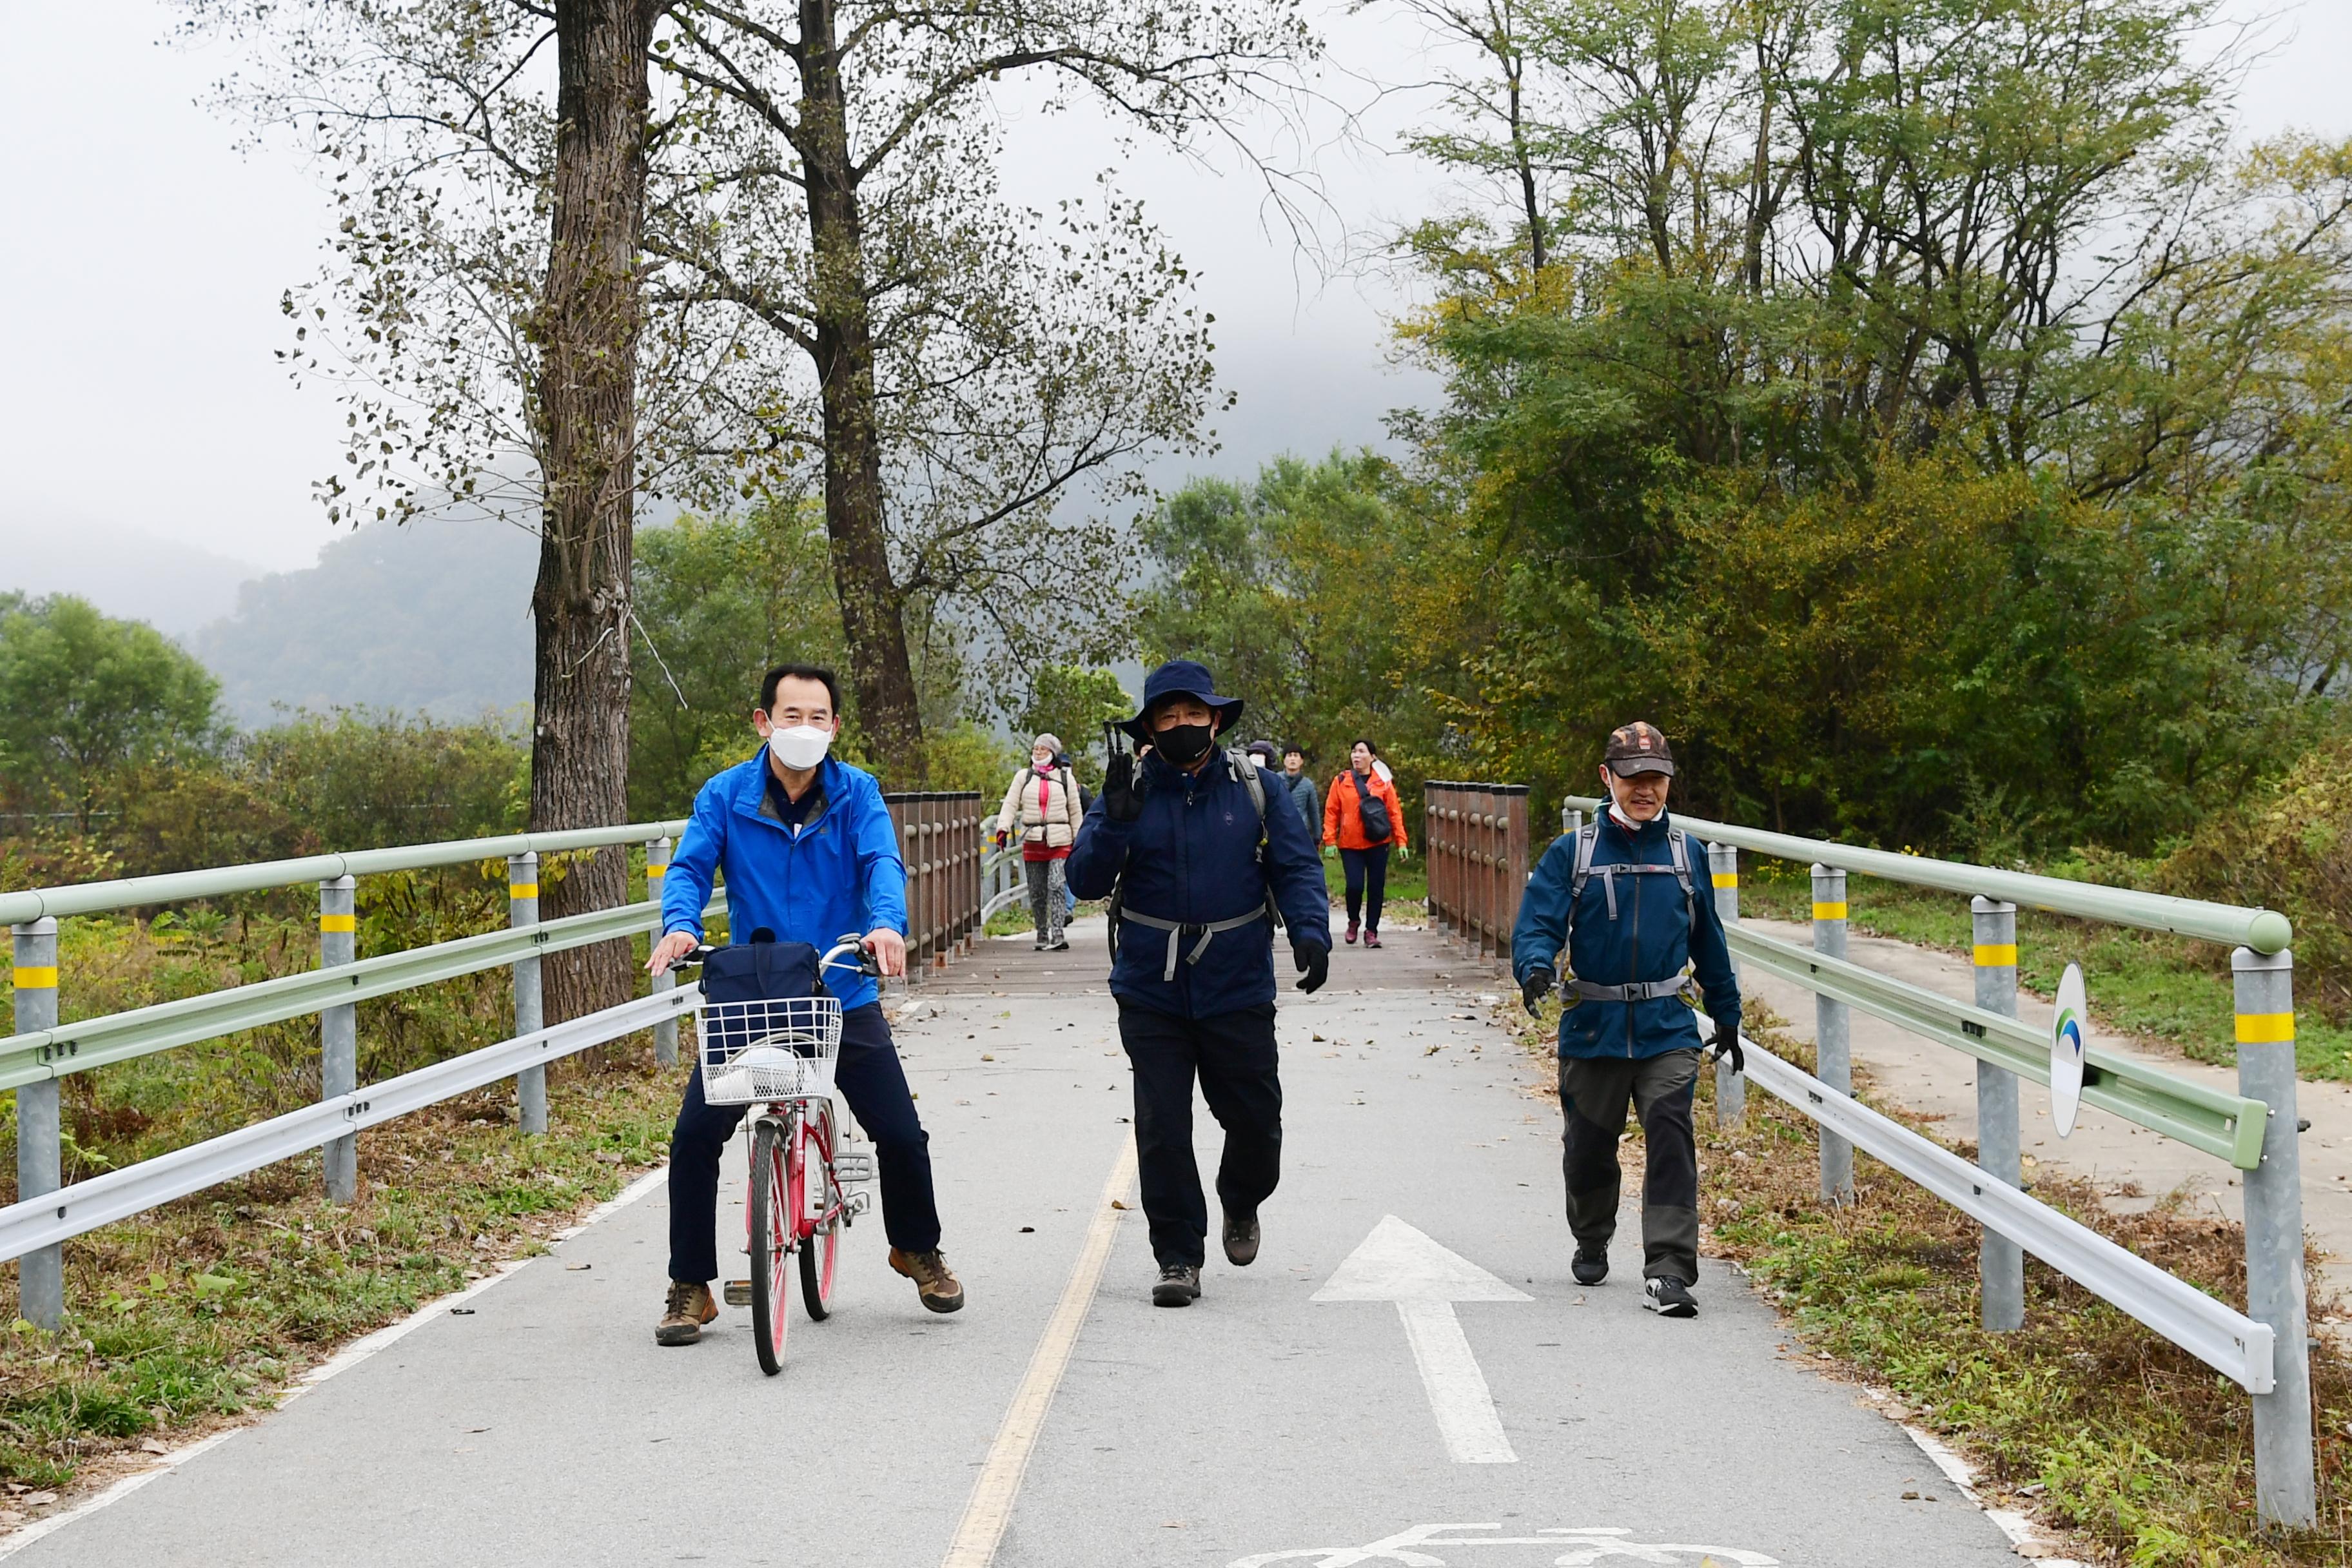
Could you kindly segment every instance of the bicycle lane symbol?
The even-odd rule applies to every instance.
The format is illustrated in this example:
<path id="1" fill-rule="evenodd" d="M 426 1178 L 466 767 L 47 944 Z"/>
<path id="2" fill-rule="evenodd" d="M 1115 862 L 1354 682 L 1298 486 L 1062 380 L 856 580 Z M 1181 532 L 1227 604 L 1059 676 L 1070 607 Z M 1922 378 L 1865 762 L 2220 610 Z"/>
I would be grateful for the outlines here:
<path id="1" fill-rule="evenodd" d="M 1499 1531 L 1496 1523 L 1437 1523 L 1418 1526 L 1362 1546 L 1301 1548 L 1255 1554 L 1235 1560 L 1228 1568 L 1265 1568 L 1275 1563 L 1299 1563 L 1313 1568 L 1350 1568 L 1368 1563 L 1392 1563 L 1407 1568 L 1459 1568 L 1456 1563 L 1431 1549 L 1475 1547 L 1537 1548 L 1558 1553 L 1548 1560 L 1553 1568 L 1603 1568 L 1621 1563 L 1659 1564 L 1670 1568 L 1780 1568 L 1780 1560 L 1760 1552 L 1720 1546 L 1631 1541 L 1631 1531 L 1619 1527 L 1544 1528 L 1532 1536 L 1463 1535 L 1444 1532 Z M 1532 1564 L 1536 1554 L 1523 1551 L 1513 1555 L 1516 1562 Z"/>

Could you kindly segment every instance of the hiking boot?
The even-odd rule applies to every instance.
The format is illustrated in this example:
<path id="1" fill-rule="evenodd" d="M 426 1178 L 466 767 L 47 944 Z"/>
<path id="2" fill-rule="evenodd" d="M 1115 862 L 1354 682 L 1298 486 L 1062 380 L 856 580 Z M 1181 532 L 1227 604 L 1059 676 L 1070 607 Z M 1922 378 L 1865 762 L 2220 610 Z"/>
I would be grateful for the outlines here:
<path id="1" fill-rule="evenodd" d="M 1644 1307 L 1664 1317 L 1688 1318 L 1697 1315 L 1696 1301 L 1686 1285 L 1677 1279 L 1663 1277 L 1651 1277 L 1644 1281 Z"/>
<path id="2" fill-rule="evenodd" d="M 1222 1235 L 1224 1254 L 1229 1262 L 1237 1267 L 1245 1267 L 1254 1262 L 1258 1254 L 1261 1237 L 1260 1225 L 1255 1212 L 1244 1215 L 1226 1214 Z"/>
<path id="3" fill-rule="evenodd" d="M 1379 949 L 1381 945 L 1378 931 L 1369 929 L 1364 932 L 1363 944 L 1367 949 Z"/>
<path id="4" fill-rule="evenodd" d="M 1351 919 L 1347 925 L 1344 941 L 1351 945 L 1359 941 L 1360 926 L 1356 920 Z"/>
<path id="5" fill-rule="evenodd" d="M 1590 1247 L 1579 1245 L 1571 1262 L 1571 1274 L 1578 1283 L 1584 1286 L 1596 1286 L 1604 1281 L 1610 1269 L 1606 1247 Z"/>
<path id="6" fill-rule="evenodd" d="M 964 1303 L 964 1289 L 945 1263 L 943 1254 L 936 1248 L 920 1252 L 908 1252 L 893 1247 L 888 1258 L 893 1270 L 916 1281 L 921 1305 L 932 1311 L 945 1314 L 959 1310 Z"/>
<path id="7" fill-rule="evenodd" d="M 1070 950 L 1070 943 L 1066 938 L 1052 943 L 1046 950 L 1052 952 L 1066 952 Z"/>
<path id="8" fill-rule="evenodd" d="M 1191 1265 L 1169 1264 L 1163 1266 L 1151 1292 L 1154 1306 L 1172 1308 L 1188 1306 L 1201 1296 L 1200 1268 Z"/>
<path id="9" fill-rule="evenodd" d="M 665 1346 L 688 1345 L 698 1342 L 703 1326 L 716 1319 L 719 1311 L 707 1284 L 672 1280 L 669 1287 L 664 1315 L 655 1329 L 656 1343 Z"/>

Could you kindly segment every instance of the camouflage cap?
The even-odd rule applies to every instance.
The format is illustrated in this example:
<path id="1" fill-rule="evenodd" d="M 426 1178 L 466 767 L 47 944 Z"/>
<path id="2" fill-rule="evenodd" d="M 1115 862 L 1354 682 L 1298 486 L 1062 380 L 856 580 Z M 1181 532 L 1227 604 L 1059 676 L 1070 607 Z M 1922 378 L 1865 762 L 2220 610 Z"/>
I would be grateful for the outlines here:
<path id="1" fill-rule="evenodd" d="M 1612 731 L 1604 753 L 1604 766 L 1622 778 L 1645 773 L 1675 774 L 1675 767 L 1666 738 L 1652 724 L 1637 721 Z"/>

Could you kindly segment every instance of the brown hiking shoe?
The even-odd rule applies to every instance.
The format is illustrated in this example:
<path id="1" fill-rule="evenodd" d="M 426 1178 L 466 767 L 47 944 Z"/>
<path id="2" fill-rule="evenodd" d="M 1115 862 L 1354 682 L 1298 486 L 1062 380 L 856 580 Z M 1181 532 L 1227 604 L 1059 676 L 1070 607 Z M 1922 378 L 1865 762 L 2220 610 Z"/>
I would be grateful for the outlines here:
<path id="1" fill-rule="evenodd" d="M 664 1315 L 655 1329 L 656 1343 L 666 1346 L 689 1345 L 699 1341 L 703 1325 L 716 1319 L 719 1312 L 707 1284 L 675 1281 L 670 1284 Z"/>
<path id="2" fill-rule="evenodd" d="M 909 1253 L 894 1247 L 888 1257 L 893 1270 L 916 1281 L 921 1305 L 937 1313 L 950 1313 L 959 1310 L 964 1303 L 964 1289 L 944 1261 L 943 1254 L 938 1249 Z"/>

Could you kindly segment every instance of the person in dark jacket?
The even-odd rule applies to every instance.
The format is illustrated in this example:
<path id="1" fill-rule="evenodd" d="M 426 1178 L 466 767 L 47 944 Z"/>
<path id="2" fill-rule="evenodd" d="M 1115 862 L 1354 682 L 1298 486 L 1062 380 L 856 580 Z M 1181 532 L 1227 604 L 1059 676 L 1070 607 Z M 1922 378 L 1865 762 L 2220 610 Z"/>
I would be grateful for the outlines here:
<path id="1" fill-rule="evenodd" d="M 1118 886 L 1111 989 L 1118 1005 L 1122 1042 L 1134 1070 L 1135 1129 L 1144 1210 L 1160 1273 L 1151 1295 L 1156 1305 L 1180 1308 L 1199 1298 L 1208 1220 L 1191 1136 L 1194 1079 L 1226 1136 L 1216 1184 L 1223 1213 L 1222 1241 L 1229 1263 L 1248 1266 L 1261 1246 L 1260 1207 L 1279 1181 L 1281 1093 L 1275 1026 L 1274 916 L 1286 924 L 1303 993 L 1324 984 L 1331 945 L 1328 896 L 1316 847 L 1271 773 L 1220 750 L 1216 739 L 1240 718 L 1242 700 L 1215 694 L 1208 669 L 1193 660 L 1171 660 L 1150 674 L 1139 715 L 1122 726 L 1141 750 L 1114 756 L 1067 863 L 1068 883 L 1081 899 L 1108 898 Z"/>
<path id="2" fill-rule="evenodd" d="M 1645 1306 L 1668 1317 L 1690 1317 L 1696 1311 L 1697 1180 L 1692 1105 L 1702 1046 L 1684 970 L 1693 969 L 1721 1050 L 1740 1071 L 1738 988 L 1712 893 L 1706 847 L 1673 826 L 1664 806 L 1675 763 L 1664 735 L 1638 721 L 1612 731 L 1600 772 L 1610 804 L 1580 835 L 1559 837 L 1545 853 L 1526 889 L 1513 935 L 1513 966 L 1529 1011 L 1554 987 L 1556 958 L 1565 945 L 1570 973 L 1559 1046 L 1568 1215 L 1578 1246 L 1570 1268 L 1578 1282 L 1593 1287 L 1605 1279 L 1620 1198 L 1619 1144 L 1630 1100 L 1644 1131 L 1646 1152 L 1643 1215 Z"/>
<path id="3" fill-rule="evenodd" d="M 1282 777 L 1285 790 L 1297 808 L 1310 837 L 1319 837 L 1323 820 L 1323 805 L 1317 785 L 1306 770 L 1306 757 L 1301 746 L 1294 742 L 1284 751 Z"/>

